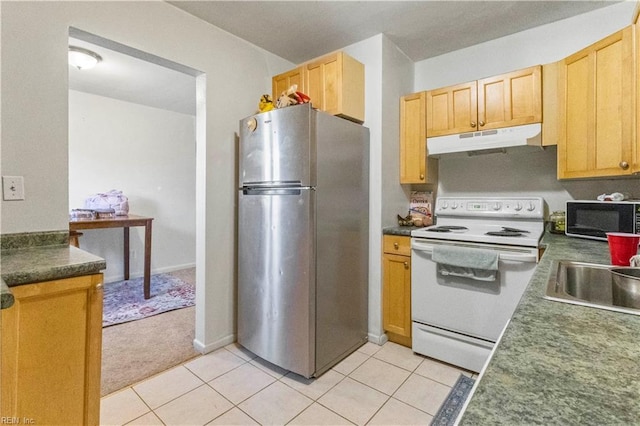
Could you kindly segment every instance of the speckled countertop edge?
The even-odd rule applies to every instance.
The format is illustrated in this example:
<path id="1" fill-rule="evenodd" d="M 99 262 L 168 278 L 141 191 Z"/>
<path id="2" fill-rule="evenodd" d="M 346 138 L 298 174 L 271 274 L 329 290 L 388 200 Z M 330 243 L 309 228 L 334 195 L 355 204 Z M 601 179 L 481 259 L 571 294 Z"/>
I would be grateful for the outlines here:
<path id="1" fill-rule="evenodd" d="M 640 417 L 640 320 L 639 316 L 574 305 L 543 299 L 552 261 L 561 259 L 603 264 L 609 264 L 608 245 L 603 242 L 547 234 L 544 239 L 547 248 L 490 362 L 481 376 L 469 404 L 460 421 L 461 425 L 570 424 L 638 424 Z"/>
<path id="2" fill-rule="evenodd" d="M 10 290 L 5 282 L 0 277 L 0 309 L 4 309 L 8 308 L 12 306 L 14 302 L 14 298 Z"/>
<path id="3" fill-rule="evenodd" d="M 0 273 L 2 280 L 2 285 L 0 289 L 2 308 L 10 307 L 13 302 L 13 297 L 10 291 L 10 287 L 25 284 L 60 279 L 97 273 L 107 268 L 105 260 L 68 244 L 68 232 L 62 231 L 53 231 L 4 235 L 0 236 L 2 249 L 0 253 Z"/>
<path id="4" fill-rule="evenodd" d="M 383 228 L 383 234 L 386 235 L 411 236 L 411 232 L 412 230 L 421 229 L 420 227 L 410 226 L 393 226 L 391 227 L 387 227 Z"/>

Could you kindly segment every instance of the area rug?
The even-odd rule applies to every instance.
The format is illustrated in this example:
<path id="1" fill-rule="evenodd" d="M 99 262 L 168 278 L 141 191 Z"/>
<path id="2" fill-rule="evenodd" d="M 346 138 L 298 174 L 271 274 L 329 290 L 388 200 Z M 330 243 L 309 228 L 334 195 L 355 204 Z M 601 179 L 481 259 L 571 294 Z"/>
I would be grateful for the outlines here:
<path id="1" fill-rule="evenodd" d="M 460 376 L 433 419 L 431 423 L 432 426 L 445 426 L 454 425 L 454 424 L 461 409 L 465 403 L 474 384 L 475 380 L 464 375 L 460 375 Z"/>
<path id="2" fill-rule="evenodd" d="M 117 324 L 137 320 L 177 309 L 194 306 L 195 302 L 195 289 L 193 285 L 186 283 L 178 278 L 169 274 L 157 274 L 151 276 L 151 299 L 144 299 L 143 284 L 143 277 L 104 284 L 103 319 L 103 327 L 111 326 Z"/>

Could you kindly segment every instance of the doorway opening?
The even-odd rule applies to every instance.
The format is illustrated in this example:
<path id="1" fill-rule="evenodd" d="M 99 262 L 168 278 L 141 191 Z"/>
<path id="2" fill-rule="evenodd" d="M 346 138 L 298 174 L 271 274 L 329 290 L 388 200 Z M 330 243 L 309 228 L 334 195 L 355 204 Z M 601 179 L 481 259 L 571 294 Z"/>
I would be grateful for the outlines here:
<path id="1" fill-rule="evenodd" d="M 69 30 L 69 45 L 95 52 L 102 59 L 94 69 L 82 70 L 69 66 L 69 210 L 85 208 L 85 200 L 93 195 L 119 189 L 128 199 L 130 214 L 153 218 L 151 260 L 151 307 L 158 300 L 154 278 L 161 275 L 189 285 L 194 296 L 197 264 L 196 247 L 197 224 L 196 217 L 196 152 L 198 110 L 195 99 L 202 72 L 74 28 Z M 172 308 L 167 312 L 103 328 L 103 344 L 102 395 L 110 393 L 199 355 L 192 346 L 195 336 L 195 306 L 180 309 Z M 105 299 L 109 294 L 109 285 L 125 281 L 124 241 L 122 229 L 84 230 L 78 240 L 80 248 L 104 258 L 108 263 L 104 276 Z M 129 253 L 130 283 L 141 280 L 144 269 L 145 228 L 131 227 Z M 114 303 L 105 303 L 105 308 L 118 306 L 121 292 Z"/>

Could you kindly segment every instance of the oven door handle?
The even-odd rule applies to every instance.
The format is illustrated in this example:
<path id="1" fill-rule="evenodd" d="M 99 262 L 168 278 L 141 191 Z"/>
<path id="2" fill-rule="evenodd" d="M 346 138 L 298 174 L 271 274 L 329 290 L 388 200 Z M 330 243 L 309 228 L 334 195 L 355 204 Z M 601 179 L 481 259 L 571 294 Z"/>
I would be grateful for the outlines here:
<path id="1" fill-rule="evenodd" d="M 538 262 L 537 253 L 513 253 L 499 252 L 499 260 L 507 261 L 532 262 Z M 411 247 L 415 250 L 427 253 L 433 253 L 433 246 L 415 241 L 412 241 Z"/>

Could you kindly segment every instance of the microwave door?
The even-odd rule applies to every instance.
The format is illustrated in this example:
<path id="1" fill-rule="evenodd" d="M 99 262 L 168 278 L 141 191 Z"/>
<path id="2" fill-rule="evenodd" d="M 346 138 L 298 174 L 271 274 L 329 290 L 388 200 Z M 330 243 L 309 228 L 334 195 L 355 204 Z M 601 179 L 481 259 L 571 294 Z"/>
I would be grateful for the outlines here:
<path id="1" fill-rule="evenodd" d="M 571 234 L 576 234 L 606 239 L 606 230 L 599 228 L 591 227 L 577 224 L 574 226 L 568 227 L 567 231 Z"/>

